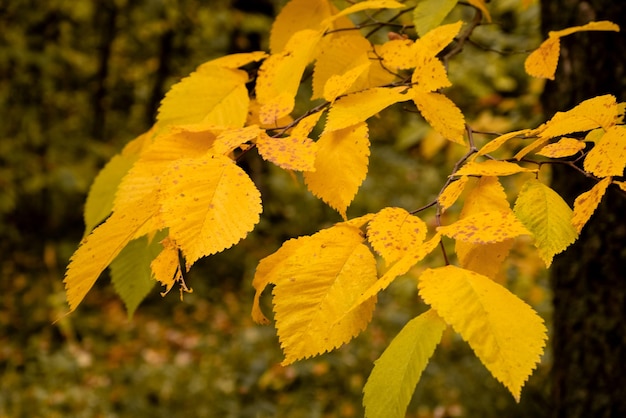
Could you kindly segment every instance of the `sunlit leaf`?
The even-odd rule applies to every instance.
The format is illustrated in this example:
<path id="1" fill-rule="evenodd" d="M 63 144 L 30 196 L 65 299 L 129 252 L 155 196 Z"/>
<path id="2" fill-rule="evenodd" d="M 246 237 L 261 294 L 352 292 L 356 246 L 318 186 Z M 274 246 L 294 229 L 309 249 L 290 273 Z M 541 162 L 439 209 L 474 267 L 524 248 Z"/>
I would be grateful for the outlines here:
<path id="1" fill-rule="evenodd" d="M 161 217 L 169 230 L 170 236 L 182 250 L 189 268 L 199 258 L 219 252 L 234 245 L 246 236 L 258 222 L 261 209 L 260 194 L 247 174 L 230 159 L 222 155 L 208 154 L 201 157 L 175 160 L 165 172 L 159 193 L 162 209 Z"/>
<path id="2" fill-rule="evenodd" d="M 319 53 L 314 67 L 313 78 L 313 88 L 312 99 L 317 99 L 325 96 L 324 91 L 329 80 L 334 77 L 336 78 L 342 75 L 344 79 L 349 79 L 361 71 L 367 72 L 372 64 L 367 53 L 373 48 L 369 41 L 361 34 L 349 32 L 341 36 L 335 36 L 332 41 L 326 43 Z M 347 89 L 339 94 L 353 91 L 353 88 L 361 89 L 369 87 L 357 82 L 358 76 Z M 345 85 L 349 82 L 345 80 Z"/>
<path id="3" fill-rule="evenodd" d="M 492 279 L 497 279 L 503 263 L 511 248 L 514 240 L 510 238 L 499 242 L 482 244 L 457 240 L 455 244 L 455 251 L 462 267 L 484 275 Z M 512 212 L 505 192 L 497 177 L 481 177 L 467 195 L 460 216 L 463 219 L 480 213 L 497 211 L 506 212 Z"/>
<path id="4" fill-rule="evenodd" d="M 443 63 L 436 57 L 425 57 L 419 60 L 412 75 L 412 82 L 420 91 L 429 92 L 435 91 L 452 85 L 448 78 L 446 69 Z"/>
<path id="5" fill-rule="evenodd" d="M 307 137 L 290 136 L 279 138 L 273 138 L 264 133 L 259 138 L 257 142 L 257 147 L 262 158 L 288 170 L 305 171 L 315 171 L 315 161 L 317 153 L 318 144 Z"/>
<path id="6" fill-rule="evenodd" d="M 363 73 L 368 70 L 371 64 L 367 59 L 367 61 L 358 66 L 353 68 L 342 74 L 338 75 L 336 74 L 331 76 L 327 81 L 324 87 L 324 91 L 323 96 L 325 100 L 332 102 L 339 96 L 347 92 L 350 88 Z M 365 55 L 364 58 L 368 58 Z"/>
<path id="7" fill-rule="evenodd" d="M 479 244 L 483 244 L 499 242 L 519 236 L 529 234 L 529 232 L 511 211 L 494 211 L 492 212 L 482 212 L 471 215 L 461 219 L 449 225 L 437 228 L 441 234 L 457 240 Z"/>
<path id="8" fill-rule="evenodd" d="M 70 311 L 74 311 L 94 284 L 100 275 L 130 241 L 135 238 L 138 230 L 157 213 L 146 209 L 139 204 L 131 211 L 115 212 L 102 224 L 96 228 L 85 238 L 81 242 L 79 247 L 72 256 L 66 272 L 64 282 Z M 150 209 L 155 210 L 152 206 Z"/>
<path id="9" fill-rule="evenodd" d="M 198 69 L 202 69 L 203 67 L 216 66 L 234 69 L 242 67 L 248 64 L 253 62 L 257 62 L 267 57 L 269 55 L 263 51 L 253 51 L 255 52 L 240 53 L 230 54 L 207 62 L 199 66 Z"/>
<path id="10" fill-rule="evenodd" d="M 584 25 L 572 27 L 557 31 L 553 31 L 549 32 L 549 36 L 557 37 L 561 37 L 569 35 L 577 32 L 586 31 L 612 31 L 619 32 L 620 30 L 618 25 L 610 21 L 594 21 Z"/>
<path id="11" fill-rule="evenodd" d="M 447 324 L 431 309 L 408 322 L 390 343 L 381 356 L 376 362 L 364 388 L 364 396 L 363 401 L 366 417 L 371 418 L 398 418 L 405 417 L 407 407 L 422 373 L 440 340 Z"/>
<path id="12" fill-rule="evenodd" d="M 283 7 L 273 23 L 270 35 L 269 43 L 271 52 L 275 54 L 282 52 L 293 34 L 299 31 L 308 29 L 317 30 L 321 30 L 321 22 L 335 13 L 337 9 L 327 0 L 292 0 Z"/>
<path id="13" fill-rule="evenodd" d="M 408 252 L 410 248 L 420 246 L 426 237 L 427 229 L 427 225 L 418 217 L 409 213 L 405 209 L 394 207 L 389 207 L 378 212 L 372 220 L 368 223 L 367 234 L 368 240 L 374 250 L 381 255 L 388 265 L 392 264 L 401 258 Z"/>
<path id="14" fill-rule="evenodd" d="M 535 172 L 538 170 L 522 167 L 517 164 L 505 161 L 488 160 L 480 162 L 469 162 L 462 166 L 454 175 L 487 176 L 503 176 L 515 174 L 523 172 Z"/>
<path id="15" fill-rule="evenodd" d="M 556 143 L 547 145 L 537 152 L 537 155 L 540 155 L 551 158 L 561 158 L 570 156 L 574 155 L 585 148 L 585 142 L 572 138 L 567 137 L 563 137 Z"/>
<path id="16" fill-rule="evenodd" d="M 470 177 L 465 176 L 461 176 L 458 180 L 450 183 L 444 190 L 438 198 L 438 202 L 442 213 L 444 212 L 455 203 L 460 196 L 464 189 Z"/>
<path id="17" fill-rule="evenodd" d="M 370 117 L 378 113 L 384 109 L 395 103 L 405 101 L 411 98 L 404 94 L 406 87 L 396 87 L 394 88 L 374 88 L 361 92 L 350 94 L 339 99 L 331 106 L 324 131 L 326 133 L 349 127 L 365 121 Z"/>
<path id="18" fill-rule="evenodd" d="M 160 243 L 160 248 L 161 250 L 150 264 L 150 268 L 153 276 L 160 284 L 166 288 L 163 294 L 168 293 L 169 291 L 177 281 L 182 280 L 181 261 L 179 257 L 179 249 L 175 242 L 169 237 L 165 237 Z"/>
<path id="19" fill-rule="evenodd" d="M 621 176 L 624 174 L 624 168 L 626 164 L 626 128 L 621 125 L 610 127 L 586 156 L 584 162 L 584 169 L 598 177 Z"/>
<path id="20" fill-rule="evenodd" d="M 376 280 L 376 263 L 373 255 L 363 243 L 364 238 L 360 229 L 343 224 L 339 224 L 308 237 L 303 237 L 286 242 L 279 250 L 259 264 L 254 281 L 257 286 L 267 283 L 275 284 L 273 291 L 276 326 L 285 357 L 283 364 L 289 364 L 296 360 L 320 354 L 338 347 L 352 339 L 362 331 L 370 321 L 375 302 L 375 298 L 344 316 L 359 294 Z M 341 315 L 342 321 L 335 321 Z"/>
<path id="21" fill-rule="evenodd" d="M 538 249 L 541 257 L 548 268 L 551 264 L 553 257 L 564 250 L 577 239 L 578 234 L 572 224 L 572 211 L 564 200 L 553 190 L 537 180 L 533 179 L 526 182 L 522 188 L 515 203 L 514 212 L 520 220 L 532 233 L 535 239 L 535 245 Z"/>
<path id="22" fill-rule="evenodd" d="M 306 67 L 313 58 L 317 44 L 321 40 L 322 32 L 306 28 L 293 34 L 282 52 L 273 54 L 264 61 L 259 70 L 256 82 L 256 97 L 261 106 L 259 117 L 263 124 L 272 124 L 292 112 L 295 102 L 295 96 L 298 90 L 303 73 Z"/>
<path id="23" fill-rule="evenodd" d="M 359 12 L 360 11 L 371 9 L 389 9 L 405 7 L 405 5 L 397 1 L 393 0 L 367 0 L 356 3 L 350 6 L 338 13 L 325 20 L 324 25 L 328 25 L 338 18 L 340 17 Z"/>
<path id="24" fill-rule="evenodd" d="M 304 173 L 305 182 L 310 191 L 340 213 L 345 220 L 346 211 L 356 194 L 367 173 L 370 153 L 367 124 L 361 123 L 351 127 L 323 134 L 317 142 L 318 148 L 315 163 L 315 171 Z"/>
<path id="25" fill-rule="evenodd" d="M 488 142 L 478 151 L 477 155 L 481 156 L 482 155 L 488 154 L 498 149 L 504 144 L 513 138 L 522 137 L 531 132 L 531 129 L 522 129 L 524 130 L 515 131 L 502 135 Z"/>
<path id="26" fill-rule="evenodd" d="M 193 124 L 202 122 L 229 128 L 238 128 L 243 126 L 246 120 L 249 102 L 247 90 L 245 84 L 249 78 L 245 71 L 207 65 L 200 68 L 176 84 L 170 89 L 161 103 L 157 118 L 159 126 Z"/>
<path id="27" fill-rule="evenodd" d="M 575 200 L 572 219 L 572 224 L 577 232 L 579 233 L 595 211 L 605 193 L 608 186 L 611 182 L 611 178 L 607 177 L 598 182 L 592 189 L 579 195 Z"/>
<path id="28" fill-rule="evenodd" d="M 465 120 L 463 115 L 459 108 L 449 99 L 444 95 L 437 93 L 424 92 L 417 89 L 413 88 L 413 94 L 411 94 L 413 100 L 421 114 L 431 126 L 445 138 L 451 141 L 462 145 L 465 144 L 464 136 L 465 128 Z"/>
<path id="29" fill-rule="evenodd" d="M 212 153 L 227 155 L 246 142 L 254 140 L 264 131 L 254 124 L 243 128 L 226 130 L 220 133 L 215 140 L 211 149 Z"/>
<path id="30" fill-rule="evenodd" d="M 528 56 L 525 62 L 525 70 L 529 75 L 540 78 L 554 79 L 560 53 L 560 38 L 556 37 L 550 37 Z"/>
<path id="31" fill-rule="evenodd" d="M 418 285 L 420 296 L 450 325 L 467 341 L 481 361 L 496 379 L 503 383 L 515 398 L 519 402 L 522 387 L 540 359 L 547 337 L 547 331 L 543 321 L 530 306 L 504 288 L 483 275 L 453 266 L 447 266 L 435 269 L 428 269 L 421 274 Z"/>
<path id="32" fill-rule="evenodd" d="M 618 115 L 618 109 L 616 98 L 611 95 L 604 95 L 585 100 L 570 110 L 565 112 L 558 112 L 547 122 L 539 129 L 539 135 L 544 138 L 550 138 L 570 134 L 574 132 L 582 132 L 592 130 L 600 127 L 607 130 L 616 123 Z"/>

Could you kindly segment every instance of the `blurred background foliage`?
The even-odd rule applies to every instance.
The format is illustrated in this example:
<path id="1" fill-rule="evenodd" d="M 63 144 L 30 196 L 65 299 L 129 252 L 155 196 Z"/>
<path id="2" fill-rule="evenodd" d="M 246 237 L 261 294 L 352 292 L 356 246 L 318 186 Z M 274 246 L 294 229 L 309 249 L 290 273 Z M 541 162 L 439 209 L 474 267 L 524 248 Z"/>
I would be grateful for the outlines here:
<path id="1" fill-rule="evenodd" d="M 83 232 L 82 208 L 91 182 L 103 164 L 129 140 L 150 128 L 160 100 L 169 87 L 204 61 L 229 53 L 266 49 L 272 18 L 285 1 L 120 0 L 78 1 L 0 0 L 0 282 L 3 292 L 0 315 L 0 417 L 119 417 L 136 416 L 167 417 L 349 417 L 362 416 L 361 391 L 376 358 L 409 319 L 425 310 L 416 295 L 413 277 L 425 267 L 419 266 L 381 295 L 373 324 L 352 343 L 332 353 L 284 367 L 274 328 L 254 325 L 249 316 L 252 301 L 251 280 L 257 261 L 275 250 L 286 239 L 314 232 L 339 220 L 339 216 L 305 191 L 301 181 L 252 157 L 245 162 L 263 192 L 264 214 L 257 230 L 235 248 L 197 263 L 187 281 L 194 290 L 181 301 L 175 291 L 162 298 L 157 286 L 130 319 L 106 276 L 101 278 L 77 312 L 66 318 L 63 271 Z M 522 7 L 518 0 L 504 0 L 490 3 L 495 22 L 478 28 L 464 52 L 449 64 L 454 86 L 446 92 L 464 111 L 476 131 L 501 132 L 536 125 L 541 118 L 538 100 L 542 85 L 528 79 L 523 71 L 524 52 L 539 45 L 538 5 Z M 418 115 L 398 105 L 370 123 L 372 147 L 370 174 L 349 211 L 351 217 L 393 205 L 413 210 L 433 201 L 463 149 L 436 136 Z M 523 392 L 520 406 L 489 374 L 455 333 L 448 332 L 423 376 L 408 411 L 409 417 L 544 416 L 547 399 L 546 376 L 550 361 L 548 354 Z M 521 242 L 506 268 L 504 280 L 549 320 L 550 308 L 542 265 Z M 449 19 L 469 18 L 470 9 L 459 7 Z M 271 313 L 271 294 L 264 295 L 265 311 Z M 493 135 L 475 135 L 479 144 Z M 435 255 L 431 265 L 442 265 Z"/>

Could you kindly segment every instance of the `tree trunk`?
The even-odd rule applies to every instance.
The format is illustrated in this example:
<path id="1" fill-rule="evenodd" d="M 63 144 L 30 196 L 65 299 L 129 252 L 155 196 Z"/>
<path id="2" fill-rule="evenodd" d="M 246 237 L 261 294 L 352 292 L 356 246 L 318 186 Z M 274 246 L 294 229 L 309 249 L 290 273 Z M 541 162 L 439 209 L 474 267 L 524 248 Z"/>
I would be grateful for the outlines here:
<path id="1" fill-rule="evenodd" d="M 583 230 L 578 242 L 555 258 L 551 273 L 551 284 L 554 296 L 553 367 L 552 372 L 553 416 L 572 418 L 626 417 L 626 375 L 623 363 L 626 358 L 626 278 L 623 272 L 626 258 L 626 224 L 623 217 L 626 212 L 626 196 L 615 187 L 611 186 L 591 221 Z M 547 83 L 543 98 L 544 109 L 547 117 L 551 117 L 555 112 L 567 110 L 586 99 L 608 93 L 615 95 L 620 102 L 626 101 L 626 2 L 611 0 L 543 0 L 542 5 L 542 29 L 546 36 L 548 31 L 585 24 L 591 21 L 610 20 L 621 26 L 623 32 L 587 32 L 571 35 L 561 40 L 561 56 L 555 80 Z M 590 189 L 594 182 L 577 175 L 570 170 L 555 167 L 552 186 L 572 205 L 574 198 L 581 193 Z"/>

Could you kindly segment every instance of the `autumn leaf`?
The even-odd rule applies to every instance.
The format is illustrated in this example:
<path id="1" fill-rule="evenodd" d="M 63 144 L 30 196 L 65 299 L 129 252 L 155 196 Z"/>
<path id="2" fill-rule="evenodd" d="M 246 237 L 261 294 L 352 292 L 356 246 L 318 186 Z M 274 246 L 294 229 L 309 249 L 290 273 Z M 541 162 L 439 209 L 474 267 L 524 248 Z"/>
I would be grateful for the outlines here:
<path id="1" fill-rule="evenodd" d="M 595 211 L 605 193 L 608 186 L 611 182 L 611 177 L 606 177 L 600 181 L 590 190 L 581 194 L 575 199 L 572 220 L 572 224 L 577 232 L 579 233 Z"/>
<path id="2" fill-rule="evenodd" d="M 269 55 L 263 51 L 256 51 L 252 52 L 231 54 L 211 60 L 199 66 L 197 70 L 204 70 L 204 67 L 216 66 L 233 69 L 239 68 L 251 63 L 260 61 Z"/>
<path id="3" fill-rule="evenodd" d="M 405 7 L 405 5 L 397 1 L 393 0 L 367 0 L 356 3 L 350 6 L 338 13 L 324 20 L 323 25 L 328 27 L 332 22 L 341 17 L 361 11 L 371 9 L 390 9 Z"/>
<path id="4" fill-rule="evenodd" d="M 422 373 L 440 340 L 447 325 L 437 314 L 434 310 L 430 310 L 409 321 L 390 343 L 378 360 L 377 360 L 364 388 L 364 401 L 365 413 L 368 418 L 398 418 L 405 417 L 407 407 Z"/>
<path id="5" fill-rule="evenodd" d="M 442 214 L 457 201 L 464 189 L 469 179 L 469 176 L 461 176 L 458 180 L 451 182 L 444 190 L 438 198 L 438 203 L 441 209 Z"/>
<path id="6" fill-rule="evenodd" d="M 424 92 L 416 88 L 412 88 L 411 97 L 416 105 L 421 114 L 431 126 L 445 138 L 451 141 L 462 145 L 465 144 L 464 136 L 465 128 L 465 120 L 463 115 L 459 108 L 449 99 L 444 95 L 437 93 Z"/>
<path id="7" fill-rule="evenodd" d="M 299 87 L 303 72 L 315 55 L 317 43 L 321 40 L 322 32 L 310 29 L 304 29 L 293 34 L 282 52 L 273 54 L 264 61 L 259 70 L 256 82 L 256 97 L 261 106 L 259 117 L 262 124 L 272 124 L 292 112 L 295 102 L 295 97 Z"/>
<path id="8" fill-rule="evenodd" d="M 179 249 L 175 242 L 168 236 L 163 239 L 160 243 L 161 250 L 151 263 L 150 267 L 153 277 L 158 281 L 166 288 L 162 295 L 167 294 L 177 281 L 182 281 L 181 262 L 179 256 Z"/>
<path id="9" fill-rule="evenodd" d="M 521 137 L 523 137 L 533 132 L 529 129 L 522 129 L 524 130 L 515 131 L 505 134 L 499 136 L 488 142 L 478 151 L 477 155 L 480 156 L 488 154 L 494 152 L 511 139 Z"/>
<path id="10" fill-rule="evenodd" d="M 619 27 L 614 23 L 607 21 L 591 22 L 585 25 L 568 28 L 560 31 L 553 31 L 549 32 L 549 37 L 541 44 L 539 48 L 531 53 L 525 61 L 525 70 L 529 75 L 540 78 L 554 79 L 560 53 L 560 38 L 576 32 L 585 31 L 619 31 Z"/>
<path id="11" fill-rule="evenodd" d="M 522 387 L 540 359 L 547 337 L 547 331 L 543 321 L 530 306 L 504 288 L 483 275 L 454 266 L 447 266 L 434 269 L 427 269 L 420 275 L 418 286 L 420 296 L 450 325 L 466 340 L 481 361 L 496 379 L 503 383 L 519 403 Z"/>
<path id="12" fill-rule="evenodd" d="M 517 164 L 505 161 L 488 160 L 480 162 L 468 162 L 453 174 L 457 175 L 480 176 L 503 176 L 526 172 L 536 172 L 536 169 L 530 169 L 522 167 Z"/>
<path id="13" fill-rule="evenodd" d="M 547 145 L 537 152 L 537 156 L 538 155 L 544 156 L 550 158 L 559 158 L 568 157 L 574 155 L 585 148 L 585 142 L 572 138 L 567 137 L 563 137 L 556 143 Z"/>
<path id="14" fill-rule="evenodd" d="M 363 56 L 365 62 L 349 70 L 342 74 L 338 75 L 337 74 L 333 75 L 329 78 L 324 86 L 324 91 L 323 95 L 324 99 L 330 102 L 336 101 L 335 99 L 349 90 L 359 77 L 367 71 L 372 64 L 367 60 L 367 56 Z"/>
<path id="15" fill-rule="evenodd" d="M 500 272 L 502 265 L 512 246 L 514 240 L 510 238 L 499 242 L 482 244 L 457 240 L 455 244 L 455 251 L 462 267 L 484 275 L 495 280 Z M 505 212 L 512 212 L 505 192 L 497 177 L 481 177 L 467 195 L 460 216 L 460 220 L 480 213 L 496 211 Z"/>
<path id="16" fill-rule="evenodd" d="M 405 101 L 411 99 L 403 93 L 406 91 L 406 87 L 397 87 L 393 88 L 373 88 L 368 90 L 347 95 L 337 100 L 331 107 L 329 111 L 324 133 L 327 133 L 342 129 L 364 122 L 369 118 L 395 103 Z"/>
<path id="17" fill-rule="evenodd" d="M 310 191 L 340 213 L 346 220 L 346 211 L 356 194 L 367 173 L 370 153 L 367 124 L 361 123 L 351 127 L 334 131 L 329 133 L 322 134 L 317 142 L 318 149 L 315 161 L 315 170 L 304 173 L 305 183 Z"/>
<path id="18" fill-rule="evenodd" d="M 487 8 L 486 3 L 488 3 L 488 1 L 482 0 L 468 0 L 468 3 L 476 8 L 481 11 L 481 12 L 483 16 L 487 22 L 491 22 L 492 20 L 489 10 Z"/>
<path id="19" fill-rule="evenodd" d="M 209 123 L 216 126 L 231 128 L 238 128 L 243 126 L 246 120 L 249 102 L 248 93 L 245 84 L 249 78 L 245 71 L 226 68 L 214 65 L 207 65 L 200 68 L 176 84 L 168 91 L 159 108 L 157 119 L 160 128 L 170 125 L 183 125 L 199 123 Z"/>
<path id="20" fill-rule="evenodd" d="M 514 209 L 515 214 L 535 238 L 535 245 L 538 249 L 541 257 L 548 268 L 551 264 L 553 257 L 564 250 L 577 239 L 578 234 L 572 224 L 572 211 L 559 194 L 547 186 L 534 179 L 525 183 L 517 198 Z"/>
<path id="21" fill-rule="evenodd" d="M 262 261 L 258 266 L 254 281 L 257 292 L 257 300 L 264 284 L 273 283 L 274 306 L 276 326 L 285 357 L 283 364 L 289 364 L 296 360 L 320 354 L 338 347 L 347 342 L 360 333 L 370 321 L 375 303 L 375 297 L 338 321 L 334 320 L 347 311 L 361 292 L 376 280 L 376 263 L 373 255 L 363 243 L 364 238 L 360 229 L 347 225 L 339 224 L 312 235 L 288 241 L 276 252 Z"/>
<path id="22" fill-rule="evenodd" d="M 374 250 L 381 255 L 389 266 L 401 258 L 413 247 L 419 247 L 425 239 L 427 231 L 427 225 L 418 217 L 409 213 L 405 209 L 394 207 L 389 207 L 379 211 L 368 224 L 367 231 L 368 240 Z"/>
<path id="23" fill-rule="evenodd" d="M 624 168 L 626 164 L 626 127 L 620 125 L 610 127 L 590 151 L 585 158 L 583 166 L 586 171 L 591 173 L 598 177 L 603 177 L 614 176 L 618 177 L 624 175 Z"/>
<path id="24" fill-rule="evenodd" d="M 432 92 L 452 85 L 448 78 L 446 69 L 443 63 L 435 57 L 425 57 L 419 60 L 412 75 L 412 84 L 416 87 L 416 91 Z"/>
<path id="25" fill-rule="evenodd" d="M 118 255 L 128 243 L 136 237 L 138 230 L 156 214 L 137 205 L 134 211 L 127 211 L 115 212 L 102 224 L 96 228 L 85 238 L 81 242 L 80 246 L 71 257 L 64 280 L 68 303 L 70 308 L 70 312 L 75 310 L 87 293 L 93 286 L 100 275 Z"/>
<path id="26" fill-rule="evenodd" d="M 547 122 L 538 129 L 539 135 L 543 138 L 552 138 L 577 132 L 582 132 L 592 130 L 600 127 L 606 130 L 615 125 L 618 115 L 618 107 L 616 99 L 613 95 L 604 95 L 585 100 L 570 110 L 565 112 L 558 112 Z"/>
<path id="27" fill-rule="evenodd" d="M 359 33 L 349 33 L 342 36 L 334 36 L 332 42 L 327 43 L 321 48 L 314 66 L 313 77 L 313 86 L 312 99 L 322 98 L 331 93 L 327 92 L 325 95 L 325 89 L 331 90 L 334 83 L 339 85 L 339 80 L 343 80 L 342 85 L 346 85 L 355 75 L 359 74 L 357 78 L 342 92 L 337 95 L 355 91 L 355 89 L 363 89 L 369 87 L 362 82 L 357 81 L 364 73 L 368 72 L 372 65 L 368 54 L 373 48 L 369 41 Z M 328 82 L 332 79 L 338 80 L 333 82 L 327 87 Z"/>
<path id="28" fill-rule="evenodd" d="M 175 160 L 168 168 L 160 185 L 159 198 L 162 207 L 161 216 L 165 224 L 169 229 L 170 236 L 181 250 L 186 260 L 188 269 L 199 258 L 219 252 L 234 245 L 246 236 L 258 222 L 261 209 L 260 194 L 252 181 L 241 168 L 236 165 L 230 158 L 221 155 L 207 154 L 198 158 L 190 158 Z"/>
<path id="29" fill-rule="evenodd" d="M 318 144 L 307 137 L 290 136 L 281 138 L 273 138 L 264 133 L 259 138 L 257 142 L 257 147 L 262 158 L 269 161 L 286 170 L 309 171 L 315 171 L 315 160 L 317 153 Z"/>
<path id="30" fill-rule="evenodd" d="M 447 226 L 438 227 L 438 232 L 453 239 L 478 244 L 485 244 L 499 242 L 519 236 L 529 234 L 529 232 L 511 211 L 494 211 L 492 212 L 479 212 L 461 219 Z"/>
<path id="31" fill-rule="evenodd" d="M 269 46 L 272 53 L 277 54 L 283 52 L 293 34 L 306 29 L 317 30 L 321 30 L 321 22 L 337 12 L 337 9 L 327 0 L 291 0 L 283 7 L 273 23 L 270 34 Z"/>

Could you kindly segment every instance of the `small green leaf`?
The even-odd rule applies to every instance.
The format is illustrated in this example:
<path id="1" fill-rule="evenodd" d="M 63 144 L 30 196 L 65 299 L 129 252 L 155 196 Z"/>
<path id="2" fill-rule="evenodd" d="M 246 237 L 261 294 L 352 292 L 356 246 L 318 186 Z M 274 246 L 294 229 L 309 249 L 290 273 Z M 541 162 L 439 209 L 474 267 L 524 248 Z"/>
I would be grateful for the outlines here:
<path id="1" fill-rule="evenodd" d="M 384 418 L 405 417 L 406 409 L 421 375 L 441 338 L 447 324 L 431 309 L 410 321 L 391 342 L 387 348 L 376 362 L 364 388 L 364 397 L 363 401 L 367 418 Z"/>
<path id="2" fill-rule="evenodd" d="M 167 234 L 163 231 L 159 233 L 149 243 L 146 235 L 130 242 L 113 261 L 110 265 L 111 279 L 116 292 L 124 302 L 130 318 L 138 306 L 153 288 L 156 282 L 151 276 L 150 263 L 159 253 L 162 248 L 160 242 Z"/>
<path id="3" fill-rule="evenodd" d="M 427 33 L 429 31 L 439 26 L 445 18 L 456 5 L 458 0 L 424 0 L 419 2 L 414 10 L 413 17 L 413 23 L 415 24 L 415 28 L 420 37 Z"/>

